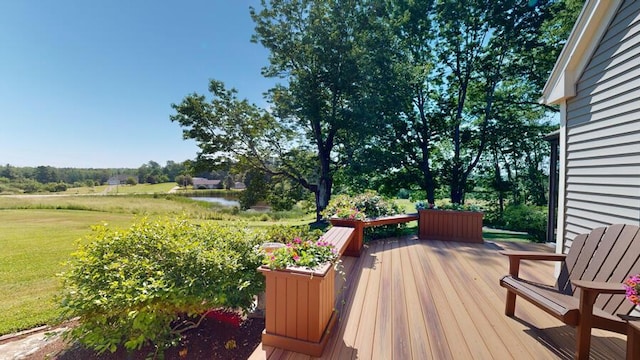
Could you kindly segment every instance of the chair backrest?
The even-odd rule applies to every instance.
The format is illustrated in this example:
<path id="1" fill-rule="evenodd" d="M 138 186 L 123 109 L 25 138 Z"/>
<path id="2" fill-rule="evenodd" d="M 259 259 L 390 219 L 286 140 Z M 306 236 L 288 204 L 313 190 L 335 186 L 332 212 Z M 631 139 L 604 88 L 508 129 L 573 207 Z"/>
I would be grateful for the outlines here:
<path id="1" fill-rule="evenodd" d="M 640 273 L 640 228 L 634 225 L 622 224 L 618 224 L 607 227 L 596 228 L 588 234 L 581 234 L 574 239 L 558 279 L 557 285 L 559 290 L 567 294 L 579 295 L 571 285 L 571 281 L 576 279 L 592 281 L 621 283 L 631 274 Z M 633 309 L 633 304 L 625 299 L 625 295 L 600 295 L 597 300 L 595 306 L 613 314 L 627 314 Z"/>

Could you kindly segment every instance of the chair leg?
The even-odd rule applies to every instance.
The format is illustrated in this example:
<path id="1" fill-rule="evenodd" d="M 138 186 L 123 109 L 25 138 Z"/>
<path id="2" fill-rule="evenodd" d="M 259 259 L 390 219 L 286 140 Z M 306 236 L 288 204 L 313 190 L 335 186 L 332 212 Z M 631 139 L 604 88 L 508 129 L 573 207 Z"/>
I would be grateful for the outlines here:
<path id="1" fill-rule="evenodd" d="M 576 360 L 584 360 L 589 359 L 590 350 L 591 332 L 593 320 L 593 307 L 598 294 L 593 292 L 581 289 L 580 296 L 580 309 L 579 322 L 576 331 Z"/>
<path id="2" fill-rule="evenodd" d="M 514 316 L 516 299 L 516 293 L 509 291 L 507 291 L 507 295 L 505 305 L 505 315 L 512 317 Z"/>
<path id="3" fill-rule="evenodd" d="M 628 323 L 627 348 L 626 360 L 636 360 L 640 358 L 640 322 L 637 321 Z"/>
<path id="4" fill-rule="evenodd" d="M 586 325 L 581 324 L 577 326 L 576 336 L 577 340 L 576 345 L 576 360 L 585 360 L 589 359 L 590 351 L 591 332 L 591 328 L 590 324 Z"/>

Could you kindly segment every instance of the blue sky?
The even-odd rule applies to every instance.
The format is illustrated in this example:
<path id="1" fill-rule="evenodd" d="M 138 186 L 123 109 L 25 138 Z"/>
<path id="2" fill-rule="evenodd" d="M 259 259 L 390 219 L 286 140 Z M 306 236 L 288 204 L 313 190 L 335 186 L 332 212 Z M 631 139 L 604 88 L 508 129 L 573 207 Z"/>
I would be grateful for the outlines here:
<path id="1" fill-rule="evenodd" d="M 261 95 L 274 84 L 275 80 L 262 77 L 259 70 L 268 63 L 268 52 L 261 45 L 249 42 L 255 28 L 249 14 L 249 6 L 259 7 L 259 0 L 205 0 L 153 1 L 149 0 L 71 1 L 26 0 L 0 2 L 0 165 L 96 168 L 137 167 L 152 160 L 164 165 L 169 159 L 178 162 L 194 158 L 198 149 L 193 140 L 183 141 L 180 126 L 168 119 L 174 113 L 169 104 L 179 102 L 191 92 L 206 93 L 209 79 L 214 78 L 239 91 L 239 96 L 262 106 L 266 105 Z"/>

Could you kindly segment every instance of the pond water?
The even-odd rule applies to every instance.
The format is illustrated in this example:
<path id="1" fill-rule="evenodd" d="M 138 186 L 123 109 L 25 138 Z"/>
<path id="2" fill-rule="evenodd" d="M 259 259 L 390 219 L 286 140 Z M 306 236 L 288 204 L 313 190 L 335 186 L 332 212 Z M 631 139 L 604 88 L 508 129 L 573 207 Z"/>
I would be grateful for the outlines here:
<path id="1" fill-rule="evenodd" d="M 240 207 L 240 203 L 236 200 L 219 197 L 191 197 L 191 199 L 198 201 L 202 201 L 219 204 L 223 206 L 232 207 L 237 206 L 235 207 Z"/>

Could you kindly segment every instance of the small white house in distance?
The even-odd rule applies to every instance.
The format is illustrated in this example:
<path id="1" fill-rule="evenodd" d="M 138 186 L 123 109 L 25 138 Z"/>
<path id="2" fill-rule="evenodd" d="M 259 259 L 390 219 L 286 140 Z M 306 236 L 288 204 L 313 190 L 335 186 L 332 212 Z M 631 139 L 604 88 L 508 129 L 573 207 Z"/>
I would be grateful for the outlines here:
<path id="1" fill-rule="evenodd" d="M 619 223 L 640 225 L 640 0 L 587 0 L 567 42 L 545 86 L 541 103 L 560 105 L 558 210 L 557 231 L 557 252 L 566 252 L 576 235 L 589 232 L 594 228 Z"/>
<path id="2" fill-rule="evenodd" d="M 220 187 L 221 181 L 219 180 L 210 180 L 205 178 L 195 177 L 192 180 L 194 189 L 217 189 Z"/>

